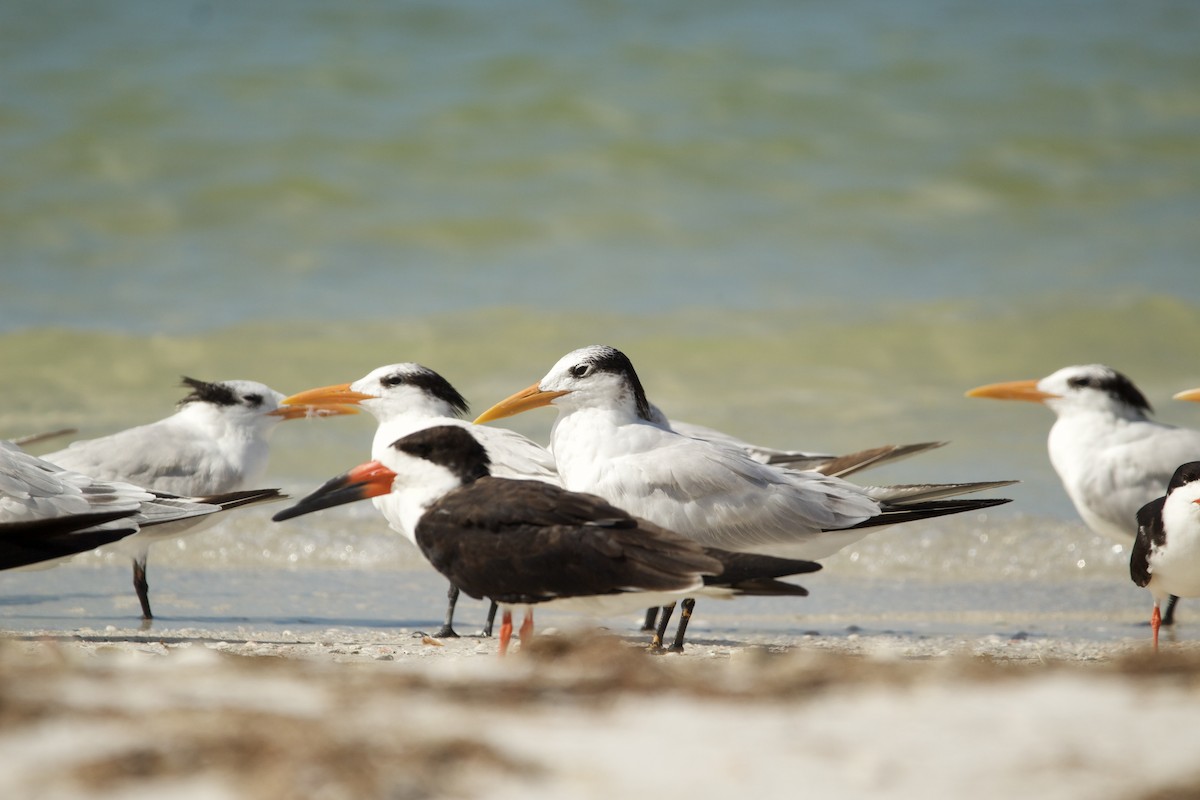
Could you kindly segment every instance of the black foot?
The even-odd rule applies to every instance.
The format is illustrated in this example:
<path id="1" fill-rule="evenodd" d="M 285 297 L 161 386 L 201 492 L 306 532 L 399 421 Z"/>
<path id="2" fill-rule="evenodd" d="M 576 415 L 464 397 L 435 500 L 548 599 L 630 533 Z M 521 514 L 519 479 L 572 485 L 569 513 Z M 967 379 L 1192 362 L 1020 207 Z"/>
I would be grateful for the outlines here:
<path id="1" fill-rule="evenodd" d="M 459 638 L 459 634 L 450 626 L 444 626 L 432 635 L 432 638 Z"/>
<path id="2" fill-rule="evenodd" d="M 659 609 L 656 607 L 650 607 L 646 612 L 644 621 L 640 629 L 641 631 L 646 632 L 654 631 L 656 628 L 656 622 Z"/>

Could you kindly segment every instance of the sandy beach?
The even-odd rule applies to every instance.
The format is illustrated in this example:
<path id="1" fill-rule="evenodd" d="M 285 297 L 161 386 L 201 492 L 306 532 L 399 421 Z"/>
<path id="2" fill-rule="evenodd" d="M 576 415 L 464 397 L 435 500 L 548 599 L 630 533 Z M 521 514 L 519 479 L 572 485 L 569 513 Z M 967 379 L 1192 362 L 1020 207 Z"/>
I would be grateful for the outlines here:
<path id="1" fill-rule="evenodd" d="M 495 656 L 495 639 L 432 640 L 413 630 L 329 630 L 310 636 L 291 632 L 173 628 L 146 631 L 111 626 L 105 630 L 9 632 L 0 643 L 0 795 L 11 798 L 140 797 L 213 798 L 468 798 L 747 797 L 891 797 L 1186 798 L 1200 794 L 1200 739 L 1193 724 L 1200 711 L 1200 647 L 1191 642 L 1168 644 L 1156 657 L 1145 644 L 1022 638 L 888 635 L 748 636 L 737 642 L 702 637 L 683 655 L 648 655 L 640 638 L 584 628 L 550 629 L 505 659 Z"/>

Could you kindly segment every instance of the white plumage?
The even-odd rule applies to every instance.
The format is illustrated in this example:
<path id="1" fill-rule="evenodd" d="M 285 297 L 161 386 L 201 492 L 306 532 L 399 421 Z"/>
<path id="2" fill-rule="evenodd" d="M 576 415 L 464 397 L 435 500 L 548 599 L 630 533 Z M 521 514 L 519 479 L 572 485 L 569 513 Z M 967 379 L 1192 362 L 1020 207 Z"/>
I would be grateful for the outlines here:
<path id="1" fill-rule="evenodd" d="M 1040 402 L 1057 414 L 1048 436 L 1048 451 L 1051 462 L 1075 508 L 1090 529 L 1128 547 L 1137 530 L 1136 513 L 1144 504 L 1162 495 L 1177 466 L 1200 458 L 1200 431 L 1170 425 L 1150 419 L 1151 405 L 1128 378 L 1108 366 L 1098 364 L 1064 367 L 1042 379 L 989 384 L 969 391 L 967 396 Z"/>
<path id="2" fill-rule="evenodd" d="M 579 349 L 561 358 L 540 382 L 492 407 L 475 421 L 485 422 L 551 403 L 560 412 L 551 432 L 551 449 L 565 488 L 597 494 L 620 508 L 711 547 L 816 561 L 869 534 L 868 521 L 885 515 L 884 502 L 909 503 L 1001 485 L 1007 482 L 912 488 L 863 487 L 815 472 L 786 469 L 759 462 L 742 447 L 678 433 L 647 400 L 641 382 L 627 357 L 611 347 L 595 346 Z"/>
<path id="3" fill-rule="evenodd" d="M 158 421 L 94 439 L 76 442 L 43 457 L 58 466 L 101 479 L 128 482 L 151 490 L 189 497 L 216 495 L 246 489 L 261 481 L 267 466 L 270 436 L 280 422 L 313 414 L 348 413 L 331 407 L 316 412 L 299 407 L 281 407 L 282 394 L 261 383 L 241 380 L 207 382 L 185 377 L 183 383 L 193 391 L 181 400 L 176 413 Z M 122 542 L 121 548 L 131 553 L 134 563 L 134 580 L 145 619 L 152 618 L 144 574 L 151 543 L 201 530 L 209 520 L 197 520 L 145 529 Z"/>

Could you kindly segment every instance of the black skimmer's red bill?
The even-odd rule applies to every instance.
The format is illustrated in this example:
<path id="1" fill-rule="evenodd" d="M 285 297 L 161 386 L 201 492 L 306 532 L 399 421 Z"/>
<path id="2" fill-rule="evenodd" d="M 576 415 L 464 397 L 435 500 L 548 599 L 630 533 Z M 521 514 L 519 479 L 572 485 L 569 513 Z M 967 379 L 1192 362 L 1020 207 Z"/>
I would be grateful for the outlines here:
<path id="1" fill-rule="evenodd" d="M 314 408 L 358 406 L 374 416 L 378 423 L 371 449 L 372 459 L 381 459 L 394 441 L 416 431 L 440 425 L 472 426 L 474 435 L 487 451 L 491 464 L 491 473 L 496 477 L 537 480 L 560 485 L 552 455 L 542 446 L 522 435 L 507 429 L 476 427 L 462 417 L 468 412 L 468 402 L 442 375 L 417 363 L 405 362 L 378 367 L 357 381 L 311 389 L 284 398 L 283 404 Z M 415 533 L 405 524 L 399 511 L 398 501 L 390 493 L 373 498 L 373 502 L 392 528 L 415 545 Z M 444 622 L 435 637 L 456 637 L 453 621 L 459 589 L 451 584 Z M 482 633 L 490 637 L 496 608 L 493 604 Z"/>
<path id="2" fill-rule="evenodd" d="M 1148 588 L 1154 597 L 1154 606 L 1151 618 L 1154 648 L 1158 650 L 1158 639 L 1161 620 L 1160 603 L 1167 597 L 1200 597 L 1200 460 L 1180 465 L 1173 475 L 1167 488 L 1167 494 L 1144 505 L 1137 513 L 1138 530 L 1131 554 L 1130 569 L 1132 580 L 1139 586 Z"/>
<path id="3" fill-rule="evenodd" d="M 223 498 L 182 498 L 151 492 L 127 483 L 101 480 L 70 471 L 26 453 L 13 443 L 0 441 L 0 569 L 16 568 L 60 559 L 124 539 L 147 528 L 187 522 L 247 503 L 264 499 L 261 492 L 245 492 Z M 275 489 L 267 492 L 272 499 L 282 499 Z"/>
<path id="4" fill-rule="evenodd" d="M 823 558 L 864 537 L 872 527 L 984 508 L 1005 503 L 1007 499 L 945 500 L 945 496 L 1005 485 L 1009 482 L 916 487 L 863 487 L 815 472 L 782 469 L 753 459 L 744 449 L 682 435 L 656 419 L 632 362 L 616 348 L 591 345 L 560 358 L 541 381 L 493 406 L 475 420 L 478 424 L 550 404 L 560 412 L 552 431 L 551 447 L 565 488 L 596 494 L 633 514 L 705 545 L 734 551 L 812 560 Z M 677 634 L 675 648 L 683 645 Z"/>
<path id="5" fill-rule="evenodd" d="M 968 397 L 1029 401 L 1045 405 L 1057 415 L 1047 440 L 1050 460 L 1078 514 L 1091 530 L 1129 548 L 1136 533 L 1136 515 L 1141 507 L 1159 496 L 1179 464 L 1200 458 L 1200 431 L 1173 426 L 1150 419 L 1151 405 L 1128 377 L 1105 365 L 1067 366 L 1042 379 L 989 384 L 966 392 Z M 1162 624 L 1173 624 L 1176 598 L 1169 601 Z"/>
<path id="6" fill-rule="evenodd" d="M 315 415 L 355 413 L 354 408 L 325 408 L 281 407 L 282 394 L 261 383 L 241 380 L 210 382 L 184 377 L 183 384 L 191 391 L 180 402 L 176 413 L 158 421 L 91 440 L 79 441 L 42 458 L 63 468 L 104 480 L 124 481 L 150 490 L 185 497 L 209 496 L 245 490 L 260 483 L 267 466 L 270 436 L 279 422 Z M 135 587 L 145 620 L 152 618 L 145 575 L 150 544 L 201 530 L 201 523 L 191 525 L 174 524 L 145 529 L 122 544 L 132 551 Z"/>
<path id="7" fill-rule="evenodd" d="M 813 562 L 739 556 L 703 547 L 683 537 L 633 516 L 597 497 L 568 491 L 544 482 L 490 477 L 487 452 L 466 427 L 439 426 L 415 432 L 395 442 L 381 460 L 364 464 L 332 480 L 290 508 L 275 515 L 277 521 L 355 500 L 392 494 L 415 533 L 417 545 L 437 570 L 470 596 L 495 600 L 504 610 L 499 652 L 506 652 L 512 632 L 512 608 L 527 607 L 521 640 L 532 635 L 532 606 L 547 603 L 592 613 L 609 613 L 696 594 L 732 597 L 741 594 L 806 594 L 805 589 L 772 580 L 777 576 L 815 571 L 821 567 Z"/>

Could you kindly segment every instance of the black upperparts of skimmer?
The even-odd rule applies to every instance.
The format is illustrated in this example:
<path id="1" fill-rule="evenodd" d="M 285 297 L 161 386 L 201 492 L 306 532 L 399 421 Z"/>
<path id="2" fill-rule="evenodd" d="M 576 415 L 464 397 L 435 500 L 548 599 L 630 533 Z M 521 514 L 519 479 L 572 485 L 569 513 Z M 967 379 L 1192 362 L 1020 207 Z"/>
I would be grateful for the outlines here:
<path id="1" fill-rule="evenodd" d="M 468 411 L 468 402 L 449 381 L 433 370 L 417 363 L 405 362 L 378 367 L 355 382 L 321 387 L 300 392 L 284 399 L 284 405 L 297 404 L 313 408 L 359 406 L 374 416 L 378 422 L 372 445 L 372 458 L 379 459 L 396 440 L 418 430 L 439 425 L 473 427 L 473 434 L 488 452 L 492 474 L 497 477 L 538 480 L 558 485 L 559 481 L 552 456 L 545 448 L 514 431 L 498 428 L 477 428 L 461 417 Z M 396 502 L 390 494 L 374 498 L 373 502 L 394 529 L 415 544 L 415 533 L 407 528 L 395 507 Z M 453 621 L 459 590 L 451 583 L 445 619 L 436 637 L 454 637 Z M 490 637 L 496 608 L 493 602 L 482 634 Z"/>
<path id="2" fill-rule="evenodd" d="M 95 439 L 76 442 L 43 458 L 57 465 L 98 479 L 124 481 L 150 490 L 185 497 L 213 495 L 246 489 L 259 483 L 267 467 L 270 437 L 279 422 L 313 416 L 356 413 L 353 408 L 328 406 L 320 409 L 280 405 L 284 395 L 259 382 L 240 380 L 209 382 L 184 376 L 182 383 L 190 391 L 178 404 L 176 412 L 166 418 Z M 151 619 L 145 576 L 150 542 L 200 530 L 202 524 L 173 524 L 142 532 L 122 545 L 133 549 L 134 582 L 145 619 Z"/>
<path id="3" fill-rule="evenodd" d="M 1047 440 L 1050 460 L 1077 512 L 1090 529 L 1129 547 L 1136 532 L 1136 516 L 1140 507 L 1160 496 L 1178 465 L 1200 458 L 1200 431 L 1166 424 L 1150 419 L 1151 405 L 1129 378 L 1110 367 L 1097 364 L 1065 367 L 1044 378 L 991 384 L 967 391 L 966 396 L 1043 403 L 1057 415 Z M 1173 624 L 1175 602 L 1172 598 L 1163 617 L 1163 624 Z"/>
<path id="4" fill-rule="evenodd" d="M 636 518 L 600 498 L 537 481 L 520 481 L 489 476 L 487 452 L 466 428 L 439 425 L 413 433 L 395 442 L 381 460 L 365 464 L 332 480 L 290 508 L 275 515 L 277 521 L 335 505 L 390 493 L 398 496 L 405 514 L 414 519 L 415 541 L 434 567 L 469 596 L 495 600 L 505 609 L 499 649 L 506 651 L 512 630 L 511 608 L 552 602 L 600 611 L 610 607 L 606 599 L 632 597 L 638 606 L 652 599 L 709 591 L 726 596 L 751 593 L 804 594 L 803 588 L 771 583 L 776 576 L 819 570 L 819 564 L 737 556 L 706 548 L 658 526 Z M 521 631 L 523 641 L 532 633 L 532 613 L 528 609 Z M 723 582 L 724 559 L 730 561 L 731 579 Z"/>
<path id="5" fill-rule="evenodd" d="M 1200 460 L 1180 465 L 1171 478 L 1166 494 L 1144 505 L 1137 513 L 1137 533 L 1131 554 L 1130 575 L 1135 584 L 1149 589 L 1154 597 L 1154 606 L 1151 619 L 1154 647 L 1157 651 L 1161 620 L 1160 603 L 1166 597 L 1200 597 Z"/>
<path id="6" fill-rule="evenodd" d="M 904 499 L 889 503 L 874 496 L 884 489 L 870 490 L 831 476 L 779 468 L 753 459 L 744 449 L 682 435 L 656 419 L 641 382 L 628 357 L 613 347 L 589 346 L 565 355 L 538 383 L 501 401 L 477 418 L 477 424 L 551 404 L 560 412 L 552 432 L 551 446 L 565 488 L 597 494 L 633 514 L 706 545 L 732 550 L 806 559 L 822 558 L 865 536 L 869 528 L 900 521 L 988 507 L 1008 500 L 928 501 L 931 505 L 919 507 L 917 497 L 942 491 L 929 487 L 896 491 Z M 976 489 L 969 483 L 944 492 L 958 495 Z"/>

